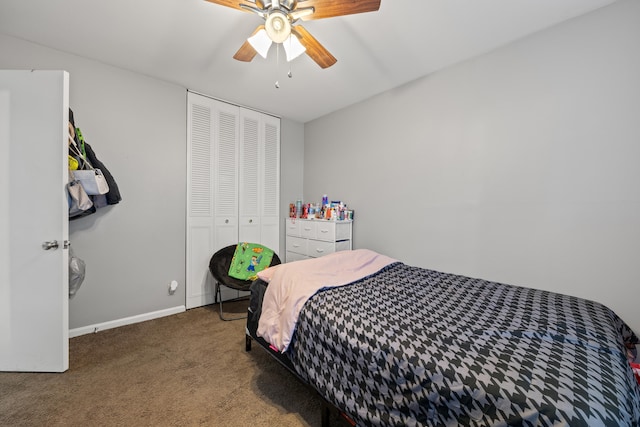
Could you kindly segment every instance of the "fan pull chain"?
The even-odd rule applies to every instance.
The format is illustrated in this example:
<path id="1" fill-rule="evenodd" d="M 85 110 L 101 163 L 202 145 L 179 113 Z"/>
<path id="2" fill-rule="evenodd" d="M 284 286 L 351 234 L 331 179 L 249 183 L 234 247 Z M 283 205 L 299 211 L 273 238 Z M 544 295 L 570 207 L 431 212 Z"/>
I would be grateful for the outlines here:
<path id="1" fill-rule="evenodd" d="M 279 81 L 277 77 L 279 70 L 280 60 L 279 62 L 280 56 L 280 44 L 276 44 L 276 80 L 274 85 L 276 89 L 279 89 L 280 87 Z M 289 63 L 288 61 L 289 67 L 287 74 L 288 77 L 291 78 L 293 77 L 292 70 L 292 61 L 290 61 Z"/>
<path id="2" fill-rule="evenodd" d="M 289 69 L 287 74 L 289 78 L 292 78 L 292 62 L 294 61 L 289 61 Z M 290 35 L 288 39 L 289 47 L 291 50 L 292 39 L 293 35 Z"/>
<path id="3" fill-rule="evenodd" d="M 278 89 L 279 89 L 280 85 L 279 84 L 278 77 L 277 79 L 279 65 L 280 49 L 280 45 L 279 42 L 276 46 L 276 77 L 275 88 Z"/>

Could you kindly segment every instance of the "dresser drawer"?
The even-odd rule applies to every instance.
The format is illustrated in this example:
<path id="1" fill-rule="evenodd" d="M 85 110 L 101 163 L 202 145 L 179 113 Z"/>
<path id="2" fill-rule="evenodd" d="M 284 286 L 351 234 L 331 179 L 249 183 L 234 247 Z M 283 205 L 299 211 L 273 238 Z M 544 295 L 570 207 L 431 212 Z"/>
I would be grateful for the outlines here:
<path id="1" fill-rule="evenodd" d="M 336 246 L 335 242 L 328 242 L 317 240 L 309 240 L 308 246 L 308 250 L 307 254 L 311 257 L 320 257 L 327 254 L 332 253 L 336 251 Z"/>
<path id="2" fill-rule="evenodd" d="M 315 238 L 319 240 L 328 241 L 332 242 L 336 240 L 336 223 L 329 221 L 319 221 L 317 224 L 316 234 Z"/>
<path id="3" fill-rule="evenodd" d="M 315 239 L 317 235 L 318 222 L 313 220 L 309 221 L 304 221 L 300 222 L 300 237 L 306 238 Z"/>
<path id="4" fill-rule="evenodd" d="M 286 262 L 290 262 L 308 259 L 310 258 L 305 255 L 294 252 L 287 251 L 286 254 Z"/>
<path id="5" fill-rule="evenodd" d="M 352 226 L 351 222 L 339 221 L 335 223 L 335 240 L 338 241 L 347 240 L 351 240 L 352 236 Z"/>
<path id="6" fill-rule="evenodd" d="M 335 247 L 335 251 L 338 252 L 338 251 L 351 250 L 351 242 L 350 240 L 346 240 L 344 241 L 340 241 L 336 242 Z"/>
<path id="7" fill-rule="evenodd" d="M 286 252 L 293 252 L 304 255 L 307 255 L 308 249 L 308 240 L 303 238 L 292 236 L 287 236 L 286 241 Z"/>
<path id="8" fill-rule="evenodd" d="M 300 236 L 300 234 L 301 222 L 296 220 L 286 219 L 285 222 L 285 227 L 286 235 L 291 236 Z"/>

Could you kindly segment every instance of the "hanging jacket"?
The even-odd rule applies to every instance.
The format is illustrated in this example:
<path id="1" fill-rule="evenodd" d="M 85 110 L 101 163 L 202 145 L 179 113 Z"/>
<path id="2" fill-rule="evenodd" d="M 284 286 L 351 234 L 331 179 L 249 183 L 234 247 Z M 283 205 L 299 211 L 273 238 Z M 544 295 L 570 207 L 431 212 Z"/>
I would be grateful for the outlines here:
<path id="1" fill-rule="evenodd" d="M 112 175 L 103 163 L 96 157 L 95 153 L 89 144 L 85 140 L 84 145 L 86 153 L 87 159 L 92 166 L 97 169 L 101 170 L 106 180 L 110 190 L 106 194 L 106 201 L 107 205 L 113 205 L 118 203 L 122 200 L 120 192 L 116 182 Z"/>

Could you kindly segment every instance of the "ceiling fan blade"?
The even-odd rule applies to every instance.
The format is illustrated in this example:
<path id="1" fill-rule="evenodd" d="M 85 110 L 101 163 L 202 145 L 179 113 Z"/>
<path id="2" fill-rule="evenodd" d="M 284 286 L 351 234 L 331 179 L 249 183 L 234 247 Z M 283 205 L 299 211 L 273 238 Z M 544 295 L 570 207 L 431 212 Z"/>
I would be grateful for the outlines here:
<path id="1" fill-rule="evenodd" d="M 235 54 L 233 58 L 239 61 L 247 62 L 251 62 L 258 52 L 255 50 L 247 39 Z M 265 28 L 264 25 L 259 25 L 254 31 L 251 36 L 255 35 L 261 30 Z"/>
<path id="2" fill-rule="evenodd" d="M 306 49 L 306 53 L 322 68 L 327 68 L 333 65 L 337 62 L 337 59 L 323 46 L 305 29 L 302 26 L 299 25 L 292 27 L 292 31 L 298 38 L 300 42 Z"/>
<path id="3" fill-rule="evenodd" d="M 251 6 L 255 7 L 255 2 L 243 0 L 205 0 L 219 5 L 225 6 L 236 9 L 245 11 L 249 11 L 240 6 L 241 4 L 245 4 L 247 6 L 251 7 Z"/>
<path id="4" fill-rule="evenodd" d="M 248 11 L 256 14 L 264 19 L 266 19 L 267 15 L 265 11 L 254 6 L 245 4 L 240 4 L 241 10 Z"/>
<path id="5" fill-rule="evenodd" d="M 381 0 L 299 0 L 297 5 L 304 8 L 311 7 L 315 8 L 315 13 L 300 18 L 303 20 L 313 20 L 360 13 L 370 12 L 379 10 Z"/>
<path id="6" fill-rule="evenodd" d="M 256 56 L 257 52 L 251 45 L 248 41 L 245 41 L 238 51 L 234 54 L 233 58 L 239 61 L 247 62 L 251 62 L 255 56 Z"/>
<path id="7" fill-rule="evenodd" d="M 306 16 L 310 15 L 314 13 L 314 8 L 296 8 L 295 10 L 289 13 L 289 16 L 292 21 L 294 21 L 303 17 Z"/>

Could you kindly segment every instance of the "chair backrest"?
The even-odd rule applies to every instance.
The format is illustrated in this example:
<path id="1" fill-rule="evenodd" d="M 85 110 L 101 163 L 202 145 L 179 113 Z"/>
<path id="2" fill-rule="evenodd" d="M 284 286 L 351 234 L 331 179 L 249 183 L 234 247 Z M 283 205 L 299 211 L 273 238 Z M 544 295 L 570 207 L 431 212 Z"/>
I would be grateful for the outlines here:
<path id="1" fill-rule="evenodd" d="M 221 284 L 234 289 L 243 290 L 248 290 L 252 282 L 249 280 L 242 280 L 231 277 L 228 274 L 231 263 L 237 244 L 233 244 L 218 250 L 212 257 L 209 264 L 209 269 L 214 279 Z M 274 252 L 273 257 L 269 266 L 277 265 L 281 263 L 281 261 L 277 254 Z"/>

